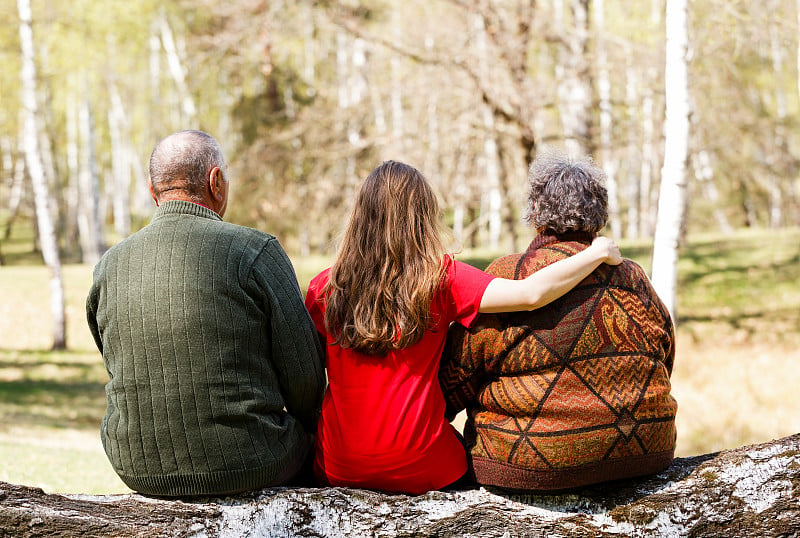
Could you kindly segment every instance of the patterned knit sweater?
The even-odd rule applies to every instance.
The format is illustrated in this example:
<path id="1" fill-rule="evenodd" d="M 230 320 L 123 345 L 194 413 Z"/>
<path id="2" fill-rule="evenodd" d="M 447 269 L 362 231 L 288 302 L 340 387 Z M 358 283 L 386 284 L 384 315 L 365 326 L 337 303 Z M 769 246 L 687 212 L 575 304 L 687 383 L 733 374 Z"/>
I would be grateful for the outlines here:
<path id="1" fill-rule="evenodd" d="M 291 263 L 275 238 L 262 232 L 223 222 L 215 212 L 190 202 L 170 201 L 157 208 L 152 223 L 108 251 L 96 266 L 87 304 L 88 323 L 111 378 L 106 386 L 107 410 L 101 426 L 101 439 L 113 468 L 130 488 L 141 493 L 166 496 L 220 494 L 259 487 L 271 483 L 306 444 L 305 432 L 314 432 L 325 384 L 320 343 L 303 301 Z"/>
<path id="2" fill-rule="evenodd" d="M 468 413 L 465 435 L 476 482 L 514 490 L 561 490 L 661 471 L 672 462 L 676 438 L 675 419 L 677 405 L 669 391 L 674 355 L 674 333 L 670 317 L 641 267 L 628 260 L 617 266 L 602 265 L 574 289 L 544 309 L 510 314 L 483 315 L 471 330 L 453 325 L 439 374 L 451 418 L 465 407 Z M 561 236 L 538 235 L 525 253 L 503 257 L 492 263 L 486 272 L 505 278 L 520 279 L 549 264 L 579 252 L 592 241 L 586 233 Z"/>

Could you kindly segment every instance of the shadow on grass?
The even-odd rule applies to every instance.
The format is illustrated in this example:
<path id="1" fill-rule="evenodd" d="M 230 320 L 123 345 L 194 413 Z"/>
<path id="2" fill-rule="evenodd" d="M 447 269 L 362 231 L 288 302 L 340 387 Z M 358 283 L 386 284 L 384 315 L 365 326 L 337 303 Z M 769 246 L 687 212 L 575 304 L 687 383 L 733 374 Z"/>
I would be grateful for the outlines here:
<path id="1" fill-rule="evenodd" d="M 41 426 L 65 429 L 97 428 L 105 410 L 105 384 L 108 376 L 98 354 L 71 351 L 59 352 L 47 352 L 36 350 L 16 350 L 0 349 L 0 426 Z"/>
<path id="2" fill-rule="evenodd" d="M 0 348 L 0 370 L 7 369 L 33 370 L 42 368 L 43 364 L 51 367 L 62 368 L 79 371 L 85 376 L 89 376 L 98 368 L 96 364 L 65 361 L 56 361 L 48 360 L 45 362 L 33 362 L 29 360 L 12 359 L 3 357 L 4 351 Z"/>
<path id="3" fill-rule="evenodd" d="M 66 382 L 21 380 L 0 382 L 0 414 L 3 418 L 2 422 L 12 426 L 29 425 L 43 426 L 64 429 L 81 429 L 98 427 L 105 410 L 105 395 L 103 383 L 90 383 L 84 382 L 72 383 Z"/>

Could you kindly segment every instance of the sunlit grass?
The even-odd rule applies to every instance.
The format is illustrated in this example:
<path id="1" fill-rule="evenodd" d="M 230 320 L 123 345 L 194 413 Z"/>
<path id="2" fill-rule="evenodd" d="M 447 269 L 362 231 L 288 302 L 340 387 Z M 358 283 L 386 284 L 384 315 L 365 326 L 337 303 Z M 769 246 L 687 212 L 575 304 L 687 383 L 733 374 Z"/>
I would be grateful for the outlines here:
<path id="1" fill-rule="evenodd" d="M 800 379 L 800 287 L 800 229 L 738 232 L 733 236 L 694 236 L 681 254 L 679 268 L 677 353 L 672 389 L 679 403 L 678 426 L 678 455 L 687 456 L 762 441 L 800 431 L 800 400 L 795 395 Z M 99 425 L 105 410 L 104 386 L 108 377 L 86 325 L 84 303 L 91 280 L 91 266 L 65 265 L 69 352 L 50 353 L 49 270 L 38 265 L 0 266 L 0 480 L 33 485 L 60 492 L 111 493 L 128 491 L 110 468 L 99 440 Z M 291 257 L 303 292 L 311 278 L 331 263 L 330 256 Z M 647 242 L 621 243 L 623 253 L 649 270 L 651 245 Z M 458 258 L 483 268 L 501 253 L 483 251 L 463 251 Z"/>
<path id="2" fill-rule="evenodd" d="M 99 429 L 105 406 L 104 385 L 108 378 L 99 353 L 87 351 L 48 352 L 0 349 L 0 474 L 0 480 L 37 486 L 50 491 L 67 491 L 92 493 L 125 492 L 126 488 L 114 473 L 103 452 L 99 436 Z"/>
<path id="3" fill-rule="evenodd" d="M 27 425 L 0 433 L 0 480 L 13 483 L 39 487 L 49 492 L 65 492 L 95 494 L 130 493 L 130 491 L 115 474 L 104 453 L 99 437 L 95 431 L 45 428 Z"/>

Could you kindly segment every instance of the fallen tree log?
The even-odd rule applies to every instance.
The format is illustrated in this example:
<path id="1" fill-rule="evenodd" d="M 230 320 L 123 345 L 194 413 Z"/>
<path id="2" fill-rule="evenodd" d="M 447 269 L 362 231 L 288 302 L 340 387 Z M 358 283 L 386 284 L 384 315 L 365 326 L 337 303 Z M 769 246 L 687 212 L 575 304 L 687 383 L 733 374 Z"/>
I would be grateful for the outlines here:
<path id="1" fill-rule="evenodd" d="M 200 536 L 217 537 L 270 536 L 478 536 L 482 537 L 521 536 L 607 537 L 614 536 L 701 536 L 705 537 L 800 536 L 800 433 L 771 442 L 696 457 L 676 459 L 667 471 L 650 477 L 609 483 L 568 493 L 552 495 L 514 495 L 486 489 L 434 492 L 419 496 L 393 495 L 348 488 L 267 489 L 233 497 L 174 500 L 156 499 L 133 494 L 100 496 L 46 494 L 40 489 L 0 482 L 0 537 L 67 536 Z"/>

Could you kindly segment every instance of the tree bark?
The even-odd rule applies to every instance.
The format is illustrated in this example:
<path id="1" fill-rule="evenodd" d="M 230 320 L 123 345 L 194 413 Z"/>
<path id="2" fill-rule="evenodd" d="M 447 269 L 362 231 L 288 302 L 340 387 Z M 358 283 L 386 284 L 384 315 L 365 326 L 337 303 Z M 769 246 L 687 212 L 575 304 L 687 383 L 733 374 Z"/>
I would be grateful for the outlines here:
<path id="1" fill-rule="evenodd" d="M 595 41 L 597 62 L 597 82 L 596 86 L 599 108 L 599 152 L 601 165 L 607 176 L 606 184 L 608 195 L 608 227 L 613 238 L 619 240 L 622 236 L 622 224 L 619 200 L 619 192 L 617 176 L 618 166 L 618 159 L 613 149 L 611 85 L 605 36 L 605 11 L 604 0 L 594 0 Z"/>
<path id="2" fill-rule="evenodd" d="M 23 144 L 26 162 L 32 184 L 37 217 L 38 234 L 41 244 L 43 258 L 51 273 L 50 284 L 51 311 L 53 318 L 53 350 L 66 349 L 66 320 L 64 290 L 61 267 L 61 260 L 53 217 L 51 212 L 55 204 L 51 197 L 45 170 L 42 160 L 42 149 L 39 141 L 37 124 L 39 111 L 36 96 L 36 72 L 30 0 L 18 0 L 20 42 L 22 53 L 21 81 L 22 85 L 22 100 L 24 112 L 24 140 Z"/>
<path id="3" fill-rule="evenodd" d="M 186 80 L 186 70 L 184 65 L 171 27 L 165 13 L 161 13 L 159 20 L 160 37 L 163 48 L 166 55 L 168 68 L 176 87 L 180 101 L 182 115 L 179 123 L 189 124 L 190 125 L 195 121 L 197 114 L 197 109 Z"/>
<path id="4" fill-rule="evenodd" d="M 687 71 L 688 30 L 687 13 L 687 0 L 667 0 L 666 15 L 666 63 L 665 74 L 666 98 L 665 151 L 653 251 L 652 276 L 653 286 L 671 314 L 673 320 L 677 322 L 676 308 L 677 266 L 679 245 L 685 212 L 687 178 L 685 173 L 688 154 L 689 120 L 689 103 Z"/>
<path id="5" fill-rule="evenodd" d="M 94 115 L 91 102 L 85 98 L 79 106 L 78 114 L 80 149 L 78 184 L 78 229 L 83 262 L 90 265 L 95 265 L 99 260 L 104 250 L 100 212 L 100 191 L 98 165 L 96 160 Z"/>
<path id="6" fill-rule="evenodd" d="M 800 532 L 800 433 L 771 442 L 700 456 L 676 459 L 668 469 L 658 475 L 600 485 L 568 493 L 549 495 L 519 495 L 484 489 L 432 492 L 420 496 L 392 495 L 350 488 L 266 489 L 233 497 L 184 500 L 153 499 L 134 494 L 108 496 L 50 495 L 39 489 L 0 482 L 0 536 L 30 537 L 39 536 L 294 536 L 482 536 L 587 536 L 598 537 L 625 536 L 720 536 L 797 536 Z"/>
<path id="7" fill-rule="evenodd" d="M 589 0 L 568 0 L 572 19 L 570 27 L 564 20 L 564 10 L 563 1 L 559 0 L 556 4 L 555 24 L 564 36 L 564 41 L 559 50 L 559 60 L 556 66 L 556 75 L 558 82 L 559 112 L 564 133 L 566 148 L 571 154 L 594 155 L 596 147 L 593 138 L 594 125 L 591 112 L 594 82 L 589 64 L 588 46 L 589 42 Z"/>

